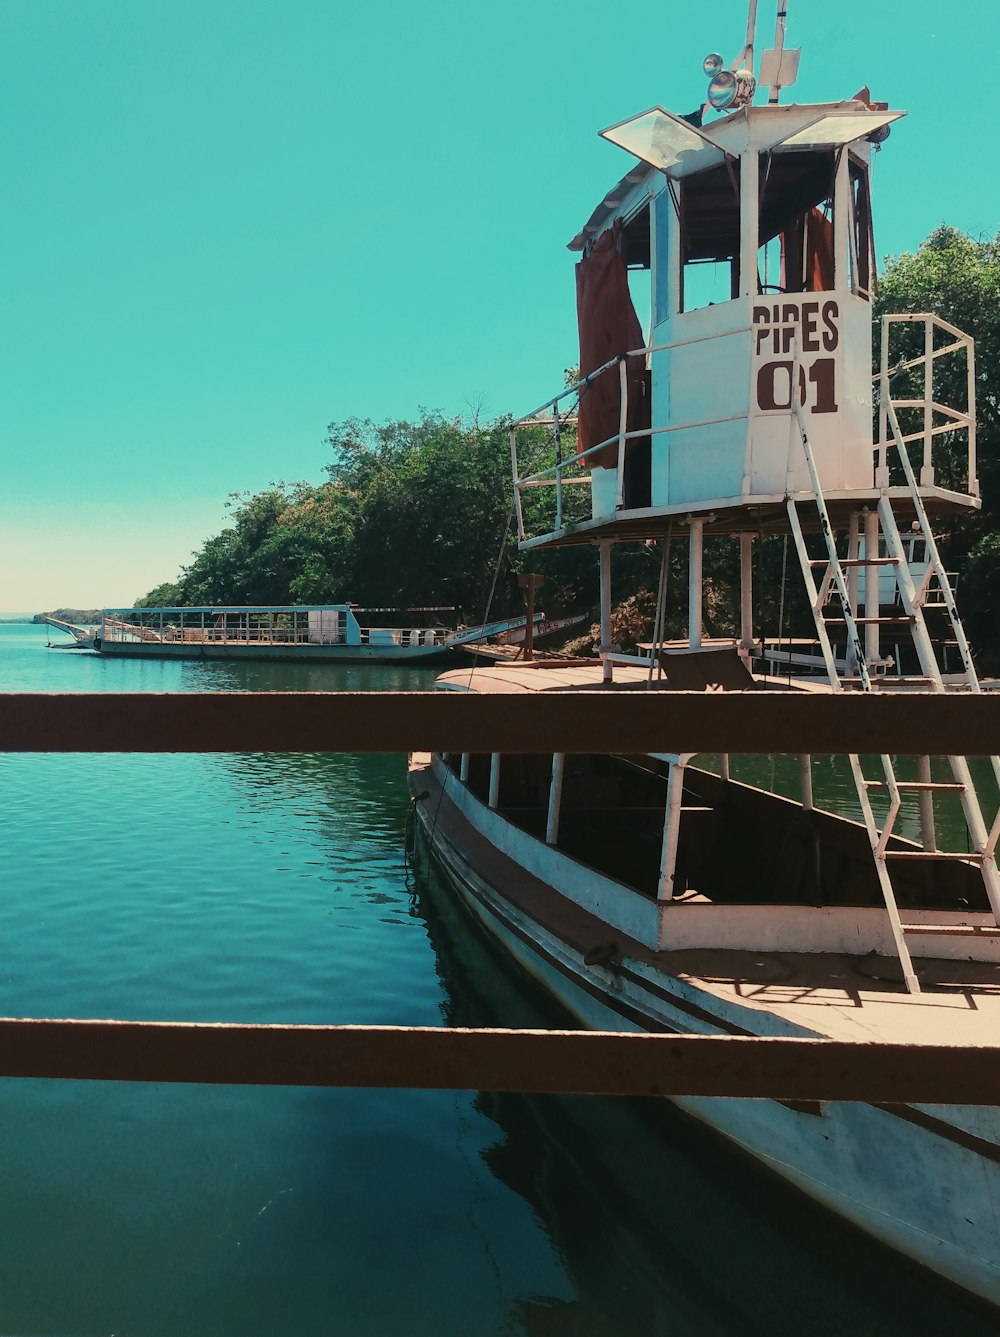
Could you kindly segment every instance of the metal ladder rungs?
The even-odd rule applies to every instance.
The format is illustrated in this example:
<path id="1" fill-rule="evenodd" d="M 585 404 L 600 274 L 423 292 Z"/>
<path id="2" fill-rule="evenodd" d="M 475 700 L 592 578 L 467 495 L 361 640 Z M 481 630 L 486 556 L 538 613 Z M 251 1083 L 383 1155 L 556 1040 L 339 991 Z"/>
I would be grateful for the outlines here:
<path id="1" fill-rule="evenodd" d="M 892 557 L 876 557 L 871 559 L 863 558 L 838 558 L 838 563 L 841 568 L 893 565 L 899 565 L 899 559 Z M 828 559 L 812 559 L 810 563 L 813 566 L 821 567 L 830 565 Z"/>
<path id="2" fill-rule="evenodd" d="M 911 615 L 904 616 L 882 617 L 872 617 L 856 616 L 852 619 L 856 625 L 862 625 L 911 624 L 915 622 L 915 617 Z M 847 620 L 845 616 L 836 614 L 825 614 L 825 622 L 843 622 Z"/>
<path id="3" fill-rule="evenodd" d="M 899 860 L 930 860 L 960 862 L 979 864 L 983 862 L 984 857 L 981 853 L 971 852 L 967 853 L 923 850 L 913 851 L 907 851 L 885 850 L 881 858 Z"/>
<path id="4" fill-rule="evenodd" d="M 901 928 L 905 933 L 937 936 L 956 937 L 1000 937 L 1000 926 L 993 926 L 926 924 L 902 924 Z"/>

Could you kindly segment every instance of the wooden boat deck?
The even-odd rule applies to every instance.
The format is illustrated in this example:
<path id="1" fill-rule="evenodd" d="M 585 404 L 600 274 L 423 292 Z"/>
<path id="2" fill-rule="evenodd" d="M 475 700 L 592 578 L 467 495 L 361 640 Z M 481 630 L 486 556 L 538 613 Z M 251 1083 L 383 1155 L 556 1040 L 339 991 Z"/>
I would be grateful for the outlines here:
<path id="1" fill-rule="evenodd" d="M 600 661 L 560 660 L 535 660 L 528 663 L 482 663 L 444 673 L 437 678 L 436 686 L 442 689 L 494 694 L 509 694 L 558 690 L 608 690 L 603 680 L 603 669 Z M 613 686 L 643 687 L 649 679 L 648 669 L 637 666 L 615 666 Z"/>
<path id="2" fill-rule="evenodd" d="M 1000 1030 L 1000 963 L 921 959 L 919 965 L 922 993 L 906 993 L 896 959 L 826 953 L 762 952 L 712 948 L 656 952 L 608 925 L 517 864 L 481 835 L 443 792 L 426 753 L 411 756 L 411 789 L 424 798 L 439 833 L 503 899 L 581 954 L 599 953 L 613 944 L 618 954 L 685 982 L 731 1006 L 762 1014 L 760 1033 L 774 1033 L 767 1019 L 776 1017 L 821 1036 L 840 1040 L 978 1044 L 995 1044 Z M 725 916 L 728 907 L 719 905 L 716 912 Z"/>

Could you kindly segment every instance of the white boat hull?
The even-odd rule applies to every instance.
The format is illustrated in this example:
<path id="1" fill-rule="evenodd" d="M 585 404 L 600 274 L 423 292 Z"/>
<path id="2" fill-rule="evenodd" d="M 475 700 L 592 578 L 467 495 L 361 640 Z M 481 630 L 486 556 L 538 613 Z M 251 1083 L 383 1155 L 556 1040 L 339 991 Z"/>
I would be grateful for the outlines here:
<path id="1" fill-rule="evenodd" d="M 715 1129 L 817 1201 L 857 1225 L 884 1244 L 990 1304 L 1000 1306 L 1000 1112 L 996 1107 L 880 1107 L 843 1101 L 796 1107 L 773 1101 L 679 1098 L 673 1103 Z M 746 1033 L 746 1010 L 726 1012 L 717 995 L 700 992 L 695 984 L 655 972 L 626 959 L 609 968 L 585 963 L 581 955 L 510 904 L 476 872 L 468 857 L 445 837 L 430 805 L 417 804 L 418 829 L 451 886 L 486 930 L 585 1027 L 604 1030 L 656 1030 L 685 1033 Z M 813 1033 L 785 1024 L 769 1033 Z"/>
<path id="2" fill-rule="evenodd" d="M 265 661 L 354 664 L 359 663 L 440 663 L 462 657 L 449 647 L 440 645 L 370 645 L 278 644 L 272 643 L 254 644 L 195 642 L 182 643 L 103 640 L 92 647 L 104 656 L 135 659 L 143 658 L 227 661 Z"/>

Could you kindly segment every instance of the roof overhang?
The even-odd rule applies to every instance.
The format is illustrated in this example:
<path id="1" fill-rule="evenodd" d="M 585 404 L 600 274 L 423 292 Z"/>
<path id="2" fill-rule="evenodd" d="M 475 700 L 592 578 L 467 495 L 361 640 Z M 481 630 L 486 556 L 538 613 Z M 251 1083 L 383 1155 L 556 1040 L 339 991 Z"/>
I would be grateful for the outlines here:
<path id="1" fill-rule="evenodd" d="M 625 196 L 654 169 L 675 180 L 712 167 L 753 148 L 762 153 L 777 149 L 835 149 L 863 139 L 904 116 L 906 112 L 874 109 L 862 100 L 851 100 L 831 103 L 750 107 L 725 115 L 708 127 L 699 127 L 661 107 L 653 107 L 601 131 L 600 135 L 638 157 L 645 166 L 632 169 L 608 194 L 568 247 L 572 250 L 582 250 L 586 241 L 609 224 Z"/>

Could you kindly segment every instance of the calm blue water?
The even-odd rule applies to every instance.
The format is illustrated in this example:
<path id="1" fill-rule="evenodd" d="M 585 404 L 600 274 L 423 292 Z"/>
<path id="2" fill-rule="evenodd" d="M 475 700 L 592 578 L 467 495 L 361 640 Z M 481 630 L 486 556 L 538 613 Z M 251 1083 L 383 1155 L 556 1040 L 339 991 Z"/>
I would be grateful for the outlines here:
<path id="1" fill-rule="evenodd" d="M 0 1081 L 0 1333 L 140 1337 L 298 1334 L 577 1337 L 673 1334 L 993 1331 L 921 1278 L 799 1200 L 662 1104 L 400 1092 L 394 1093 Z M 433 876 L 415 881 L 403 863 L 407 801 L 403 758 L 335 756 L 0 756 L 0 1015 L 339 1023 L 557 1025 L 563 1019 L 457 915 Z M 0 691 L 147 691 L 430 688 L 432 671 L 114 662 L 81 652 L 46 650 L 43 628 L 0 625 Z"/>

